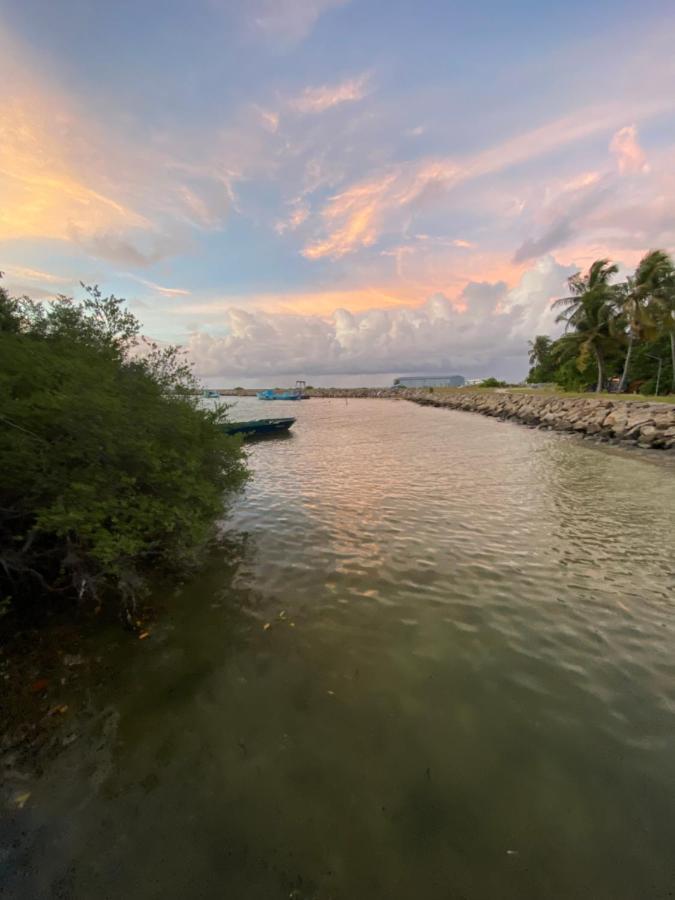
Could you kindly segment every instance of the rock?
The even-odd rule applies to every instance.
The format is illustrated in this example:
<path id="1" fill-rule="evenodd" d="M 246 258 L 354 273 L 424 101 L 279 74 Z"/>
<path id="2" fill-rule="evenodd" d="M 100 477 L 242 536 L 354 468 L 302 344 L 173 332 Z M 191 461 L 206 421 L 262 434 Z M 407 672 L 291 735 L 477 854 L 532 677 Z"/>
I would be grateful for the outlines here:
<path id="1" fill-rule="evenodd" d="M 646 448 L 675 448 L 675 405 L 650 403 L 645 401 L 617 401 L 592 397 L 568 398 L 563 395 L 558 396 L 502 392 L 458 390 L 444 395 L 425 392 L 400 391 L 395 395 L 426 405 L 477 412 L 506 421 L 514 421 L 536 428 L 561 432 L 576 431 L 595 440 L 635 447 L 637 443 Z"/>

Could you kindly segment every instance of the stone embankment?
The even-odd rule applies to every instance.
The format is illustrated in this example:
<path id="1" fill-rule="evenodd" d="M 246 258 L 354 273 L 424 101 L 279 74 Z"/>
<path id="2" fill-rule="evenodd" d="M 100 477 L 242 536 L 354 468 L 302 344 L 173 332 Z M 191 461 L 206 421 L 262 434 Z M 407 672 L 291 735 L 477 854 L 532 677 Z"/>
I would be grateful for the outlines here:
<path id="1" fill-rule="evenodd" d="M 535 427 L 563 432 L 570 432 L 615 444 L 635 445 L 645 448 L 675 451 L 675 405 L 642 401 L 626 401 L 589 397 L 577 398 L 571 397 L 503 392 L 461 391 L 444 394 L 401 390 L 400 395 L 416 403 L 478 413 Z"/>
<path id="2" fill-rule="evenodd" d="M 675 451 L 675 404 L 650 402 L 646 400 L 625 401 L 592 396 L 578 397 L 530 392 L 524 393 L 499 390 L 492 391 L 480 390 L 432 391 L 388 388 L 313 388 L 308 392 L 312 398 L 391 398 L 404 399 L 423 405 L 474 412 L 539 428 L 574 433 L 600 441 L 618 444 L 635 445 L 645 448 Z M 256 391 L 239 389 L 229 391 L 221 390 L 222 395 L 252 396 Z"/>

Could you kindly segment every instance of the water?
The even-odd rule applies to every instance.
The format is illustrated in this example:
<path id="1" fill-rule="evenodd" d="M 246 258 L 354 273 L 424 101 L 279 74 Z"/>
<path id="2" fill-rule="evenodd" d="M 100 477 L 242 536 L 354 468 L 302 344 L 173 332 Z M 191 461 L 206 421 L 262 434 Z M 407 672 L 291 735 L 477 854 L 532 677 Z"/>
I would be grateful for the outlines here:
<path id="1" fill-rule="evenodd" d="M 298 415 L 291 438 L 252 445 L 253 480 L 225 523 L 227 549 L 197 578 L 166 600 L 167 609 L 143 644 L 113 634 L 116 678 L 88 688 L 80 735 L 30 786 L 31 799 L 4 829 L 3 874 L 6 895 L 18 898 L 200 898 L 328 900 L 500 900 L 666 898 L 675 892 L 675 613 L 674 602 L 675 470 L 660 456 L 625 455 L 471 414 L 422 408 L 400 401 L 321 401 L 268 405 L 246 399 L 234 416 Z"/>

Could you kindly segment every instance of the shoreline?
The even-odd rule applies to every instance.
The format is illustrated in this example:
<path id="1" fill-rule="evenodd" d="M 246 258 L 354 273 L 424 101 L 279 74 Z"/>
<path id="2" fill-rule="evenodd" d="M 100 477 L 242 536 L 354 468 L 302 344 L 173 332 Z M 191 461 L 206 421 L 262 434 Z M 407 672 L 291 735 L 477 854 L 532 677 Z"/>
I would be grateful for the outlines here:
<path id="1" fill-rule="evenodd" d="M 675 452 L 675 404 L 663 401 L 612 399 L 590 395 L 582 397 L 557 394 L 522 393 L 503 389 L 491 391 L 457 390 L 438 391 L 385 388 L 316 388 L 308 392 L 311 399 L 401 399 L 421 405 L 476 413 L 537 428 L 565 433 L 573 433 L 612 445 L 635 446 L 644 449 Z M 254 389 L 220 390 L 221 396 L 256 396 Z"/>
<path id="2" fill-rule="evenodd" d="M 420 392 L 407 392 L 406 399 L 417 404 L 477 413 L 543 430 L 577 434 L 601 442 L 622 446 L 635 446 L 644 449 L 675 452 L 675 404 L 659 402 L 613 400 L 593 397 L 583 398 L 552 395 L 531 395 L 505 391 L 490 393 L 467 392 L 444 396 L 424 395 Z"/>

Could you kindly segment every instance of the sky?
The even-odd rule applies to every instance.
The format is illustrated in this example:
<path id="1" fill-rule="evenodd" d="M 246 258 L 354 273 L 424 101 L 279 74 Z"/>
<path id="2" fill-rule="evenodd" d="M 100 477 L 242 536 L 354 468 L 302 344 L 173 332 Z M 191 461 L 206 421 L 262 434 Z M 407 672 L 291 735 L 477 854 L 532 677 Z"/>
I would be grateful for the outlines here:
<path id="1" fill-rule="evenodd" d="M 121 0 L 0 0 L 0 269 L 9 292 L 40 298 L 78 294 L 80 281 L 126 298 L 148 337 L 183 345 L 205 383 L 219 386 L 284 385 L 302 377 L 314 384 L 387 384 L 396 375 L 430 373 L 520 379 L 527 373 L 527 341 L 537 334 L 557 332 L 550 301 L 565 294 L 566 277 L 605 256 L 629 270 L 652 247 L 675 250 L 675 3 L 669 2 L 488 0 Z"/>

